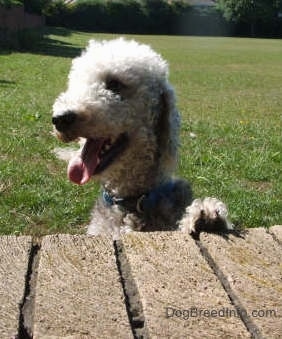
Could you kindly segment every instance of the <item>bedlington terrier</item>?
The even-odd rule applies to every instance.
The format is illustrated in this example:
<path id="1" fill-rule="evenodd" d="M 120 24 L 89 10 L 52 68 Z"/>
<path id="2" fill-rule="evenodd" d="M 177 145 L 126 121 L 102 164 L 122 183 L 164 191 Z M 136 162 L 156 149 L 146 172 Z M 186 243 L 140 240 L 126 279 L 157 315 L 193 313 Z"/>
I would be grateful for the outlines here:
<path id="1" fill-rule="evenodd" d="M 83 54 L 72 61 L 67 90 L 58 96 L 53 106 L 53 116 L 52 120 L 57 137 L 65 142 L 80 140 L 81 148 L 75 151 L 61 151 L 57 152 L 61 158 L 69 161 L 67 173 L 70 180 L 79 185 L 85 184 L 92 178 L 101 184 L 101 194 L 94 208 L 88 231 L 88 235 L 110 234 L 117 239 L 121 233 L 130 231 L 181 230 L 195 235 L 202 230 L 211 230 L 215 227 L 232 228 L 231 224 L 227 217 L 227 209 L 224 203 L 214 198 L 209 198 L 192 200 L 192 193 L 188 183 L 173 176 L 177 163 L 177 153 L 179 142 L 180 116 L 177 109 L 174 91 L 168 80 L 168 63 L 147 45 L 119 38 L 114 40 L 100 42 L 91 40 Z"/>

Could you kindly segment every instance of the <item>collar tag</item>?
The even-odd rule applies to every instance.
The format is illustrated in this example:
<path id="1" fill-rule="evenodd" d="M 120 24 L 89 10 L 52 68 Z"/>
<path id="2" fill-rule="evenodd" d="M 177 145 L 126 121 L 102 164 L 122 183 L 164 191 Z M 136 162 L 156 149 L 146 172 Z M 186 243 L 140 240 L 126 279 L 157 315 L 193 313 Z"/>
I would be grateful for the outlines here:
<path id="1" fill-rule="evenodd" d="M 109 207 L 114 205 L 115 203 L 115 202 L 112 196 L 105 190 L 104 189 L 102 193 L 103 201 L 105 204 L 105 205 Z"/>

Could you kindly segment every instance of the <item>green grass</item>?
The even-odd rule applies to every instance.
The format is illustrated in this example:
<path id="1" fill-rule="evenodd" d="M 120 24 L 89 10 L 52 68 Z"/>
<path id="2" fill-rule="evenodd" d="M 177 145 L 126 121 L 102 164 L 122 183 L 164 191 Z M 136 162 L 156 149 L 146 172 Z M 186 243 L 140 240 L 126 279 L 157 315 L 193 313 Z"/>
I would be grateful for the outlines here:
<path id="1" fill-rule="evenodd" d="M 176 90 L 179 108 L 182 114 L 181 148 L 179 174 L 192 182 L 195 197 L 216 196 L 228 204 L 232 220 L 244 227 L 268 226 L 281 223 L 281 184 L 282 142 L 281 138 L 282 76 L 282 45 L 280 40 L 150 36 L 134 36 L 137 40 L 150 44 L 170 62 L 170 79 Z M 31 53 L 10 53 L 0 52 L 0 142 L 1 146 L 0 161 L 0 234 L 30 234 L 39 235 L 58 232 L 82 233 L 89 219 L 89 214 L 99 188 L 93 183 L 82 187 L 71 184 L 66 177 L 66 164 L 56 159 L 51 151 L 60 144 L 51 134 L 51 110 L 54 99 L 65 87 L 71 60 L 91 37 L 108 38 L 113 36 L 52 29 L 41 45 Z"/>

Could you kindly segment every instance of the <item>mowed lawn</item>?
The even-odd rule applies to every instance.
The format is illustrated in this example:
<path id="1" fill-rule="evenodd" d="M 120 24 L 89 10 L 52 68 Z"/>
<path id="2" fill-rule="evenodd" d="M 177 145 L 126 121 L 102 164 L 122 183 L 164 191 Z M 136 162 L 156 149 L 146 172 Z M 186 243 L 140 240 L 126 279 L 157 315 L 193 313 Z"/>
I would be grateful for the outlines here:
<path id="1" fill-rule="evenodd" d="M 282 40 L 275 40 L 199 37 L 133 36 L 136 40 L 149 44 L 166 58 L 170 65 L 170 80 L 176 90 L 179 110 L 182 114 L 181 146 L 178 175 L 183 176 L 192 183 L 195 197 L 215 196 L 227 203 L 232 221 L 240 227 L 268 227 L 282 222 L 282 178 L 281 174 L 282 162 L 281 118 L 282 110 Z M 83 233 L 89 219 L 89 214 L 99 190 L 97 184 L 91 183 L 81 187 L 71 184 L 66 178 L 66 164 L 56 159 L 52 151 L 62 144 L 52 136 L 51 111 L 54 99 L 65 87 L 71 59 L 78 54 L 90 38 L 112 38 L 113 35 L 94 34 L 56 29 L 51 29 L 42 44 L 31 53 L 11 53 L 0 51 L 0 197 L 0 234 L 28 234 L 39 235 L 58 232 Z"/>

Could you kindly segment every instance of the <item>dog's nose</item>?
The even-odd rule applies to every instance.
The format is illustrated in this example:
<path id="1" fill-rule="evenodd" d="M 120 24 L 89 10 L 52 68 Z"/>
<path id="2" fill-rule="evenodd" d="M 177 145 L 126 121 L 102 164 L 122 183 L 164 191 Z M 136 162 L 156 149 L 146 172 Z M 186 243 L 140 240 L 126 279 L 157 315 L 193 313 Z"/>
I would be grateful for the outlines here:
<path id="1" fill-rule="evenodd" d="M 76 118 L 76 113 L 75 113 L 72 111 L 67 111 L 57 116 L 54 116 L 52 119 L 52 123 L 55 125 L 57 130 L 61 132 L 63 132 L 65 131 L 75 122 Z"/>

